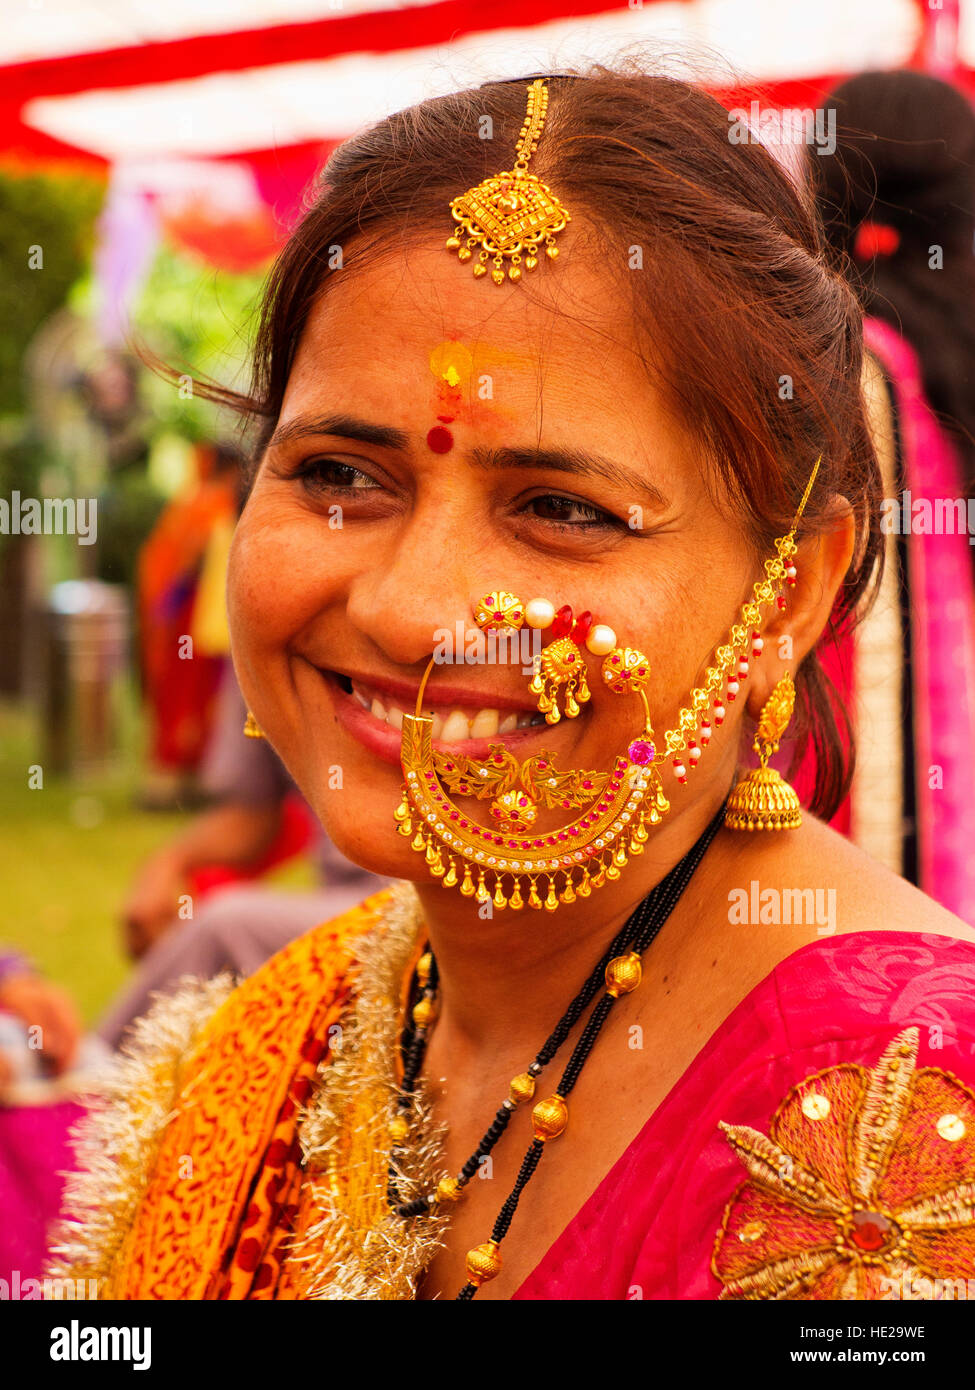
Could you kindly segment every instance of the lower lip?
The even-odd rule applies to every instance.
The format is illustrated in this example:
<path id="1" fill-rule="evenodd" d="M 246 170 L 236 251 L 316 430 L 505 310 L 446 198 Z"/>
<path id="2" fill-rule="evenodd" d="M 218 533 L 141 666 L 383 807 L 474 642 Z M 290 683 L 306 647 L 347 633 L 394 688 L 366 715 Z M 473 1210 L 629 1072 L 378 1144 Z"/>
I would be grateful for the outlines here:
<path id="1" fill-rule="evenodd" d="M 401 766 L 401 734 L 379 719 L 361 705 L 355 695 L 345 692 L 333 678 L 320 672 L 333 697 L 336 717 L 340 725 L 365 748 L 379 759 L 397 767 Z M 513 749 L 542 733 L 550 733 L 549 726 L 539 725 L 502 735 L 451 742 L 434 741 L 433 747 L 438 751 L 480 759 L 487 758 L 492 744 L 500 744 L 506 748 Z"/>

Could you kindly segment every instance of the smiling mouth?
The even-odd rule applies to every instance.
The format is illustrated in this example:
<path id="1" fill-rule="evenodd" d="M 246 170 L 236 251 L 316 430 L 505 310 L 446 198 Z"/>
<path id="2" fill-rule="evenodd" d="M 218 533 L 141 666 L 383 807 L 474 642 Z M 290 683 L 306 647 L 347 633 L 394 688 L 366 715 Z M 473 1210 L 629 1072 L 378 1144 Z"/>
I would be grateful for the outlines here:
<path id="1" fill-rule="evenodd" d="M 545 725 L 544 716 L 535 709 L 516 710 L 454 705 L 437 705 L 431 698 L 424 698 L 424 712 L 432 712 L 432 739 L 442 744 L 453 744 L 472 740 L 502 737 L 525 729 Z M 415 713 L 415 701 L 406 703 L 384 691 L 379 691 L 358 679 L 354 680 L 337 672 L 330 672 L 337 685 L 375 718 L 397 732 L 402 732 L 404 715 Z"/>

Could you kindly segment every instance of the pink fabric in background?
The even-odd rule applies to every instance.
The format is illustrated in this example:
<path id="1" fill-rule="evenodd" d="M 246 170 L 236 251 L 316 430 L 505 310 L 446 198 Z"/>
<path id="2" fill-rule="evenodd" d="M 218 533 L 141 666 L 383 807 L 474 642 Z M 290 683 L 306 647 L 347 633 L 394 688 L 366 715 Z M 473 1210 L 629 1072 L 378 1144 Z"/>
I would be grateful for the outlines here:
<path id="1" fill-rule="evenodd" d="M 722 1286 L 710 1271 L 711 1256 L 724 1209 L 746 1173 L 718 1128 L 719 1122 L 747 1124 L 767 1134 L 771 1116 L 793 1086 L 812 1073 L 846 1061 L 873 1068 L 893 1036 L 910 1025 L 921 1026 L 919 1065 L 943 1068 L 971 1087 L 975 1079 L 975 942 L 911 933 L 870 931 L 821 939 L 789 956 L 733 1011 L 513 1298 L 536 1300 L 716 1299 Z M 518 1213 L 509 1239 L 517 1240 Z M 543 1164 L 535 1181 L 545 1181 Z"/>
<path id="2" fill-rule="evenodd" d="M 26 1279 L 40 1279 L 46 1255 L 48 1228 L 58 1215 L 63 1184 L 62 1173 L 73 1167 L 73 1156 L 67 1141 L 69 1131 L 83 1113 L 82 1107 L 74 1102 L 67 1101 L 54 1104 L 28 1107 L 0 1107 L 0 1279 L 7 1281 L 8 1290 L 16 1277 L 22 1289 Z"/>
<path id="3" fill-rule="evenodd" d="M 910 555 L 910 615 L 913 661 L 914 723 L 920 886 L 948 909 L 975 926 L 975 607 L 972 554 L 967 532 L 937 535 L 911 534 L 908 544 Z M 925 400 L 916 353 L 897 332 L 885 324 L 871 318 L 865 321 L 865 342 L 885 367 L 893 386 L 904 464 L 904 486 L 914 499 L 950 503 L 965 496 L 958 459 Z M 940 767 L 942 786 L 930 787 L 930 768 Z"/>

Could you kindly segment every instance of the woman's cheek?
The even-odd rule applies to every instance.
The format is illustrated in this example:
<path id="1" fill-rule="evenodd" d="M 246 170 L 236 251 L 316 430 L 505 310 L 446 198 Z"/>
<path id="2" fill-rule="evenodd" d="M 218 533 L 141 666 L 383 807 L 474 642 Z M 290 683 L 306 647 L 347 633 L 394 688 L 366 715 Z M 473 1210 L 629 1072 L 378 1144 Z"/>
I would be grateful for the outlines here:
<path id="1" fill-rule="evenodd" d="M 325 602 L 338 570 L 335 562 L 341 551 L 335 548 L 340 544 L 321 517 L 296 514 L 294 508 L 252 497 L 238 524 L 231 551 L 228 578 L 228 605 L 232 633 L 236 625 L 251 628 L 253 640 L 274 640 L 299 626 Z"/>
<path id="2" fill-rule="evenodd" d="M 280 627 L 285 616 L 280 586 L 268 577 L 281 573 L 279 550 L 280 542 L 269 529 L 254 524 L 254 518 L 242 517 L 235 534 L 229 559 L 227 591 L 228 614 L 233 645 L 259 643 Z"/>

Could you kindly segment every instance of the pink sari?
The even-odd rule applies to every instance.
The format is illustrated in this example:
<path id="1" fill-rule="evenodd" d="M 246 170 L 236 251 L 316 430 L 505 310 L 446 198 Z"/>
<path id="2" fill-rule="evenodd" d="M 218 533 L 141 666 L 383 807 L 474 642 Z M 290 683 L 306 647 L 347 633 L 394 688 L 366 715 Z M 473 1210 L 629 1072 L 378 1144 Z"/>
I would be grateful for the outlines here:
<path id="1" fill-rule="evenodd" d="M 975 943 L 912 933 L 862 932 L 816 941 L 788 957 L 740 1004 L 720 1028 L 514 1296 L 532 1300 L 695 1300 L 745 1296 L 823 1299 L 887 1297 L 906 1278 L 951 1279 L 975 1277 L 975 1211 L 967 1185 L 975 1176 Z M 858 1128 L 870 1117 L 878 1087 L 897 1101 L 867 1198 L 862 1163 L 857 1163 Z M 782 1175 L 820 1184 L 800 1204 Z M 843 1205 L 863 1207 L 855 1219 L 836 1214 Z M 753 1132 L 771 1137 L 776 1148 L 763 1150 Z M 951 1207 L 952 1192 L 969 1193 Z M 904 1256 L 904 1231 L 912 1259 Z"/>

